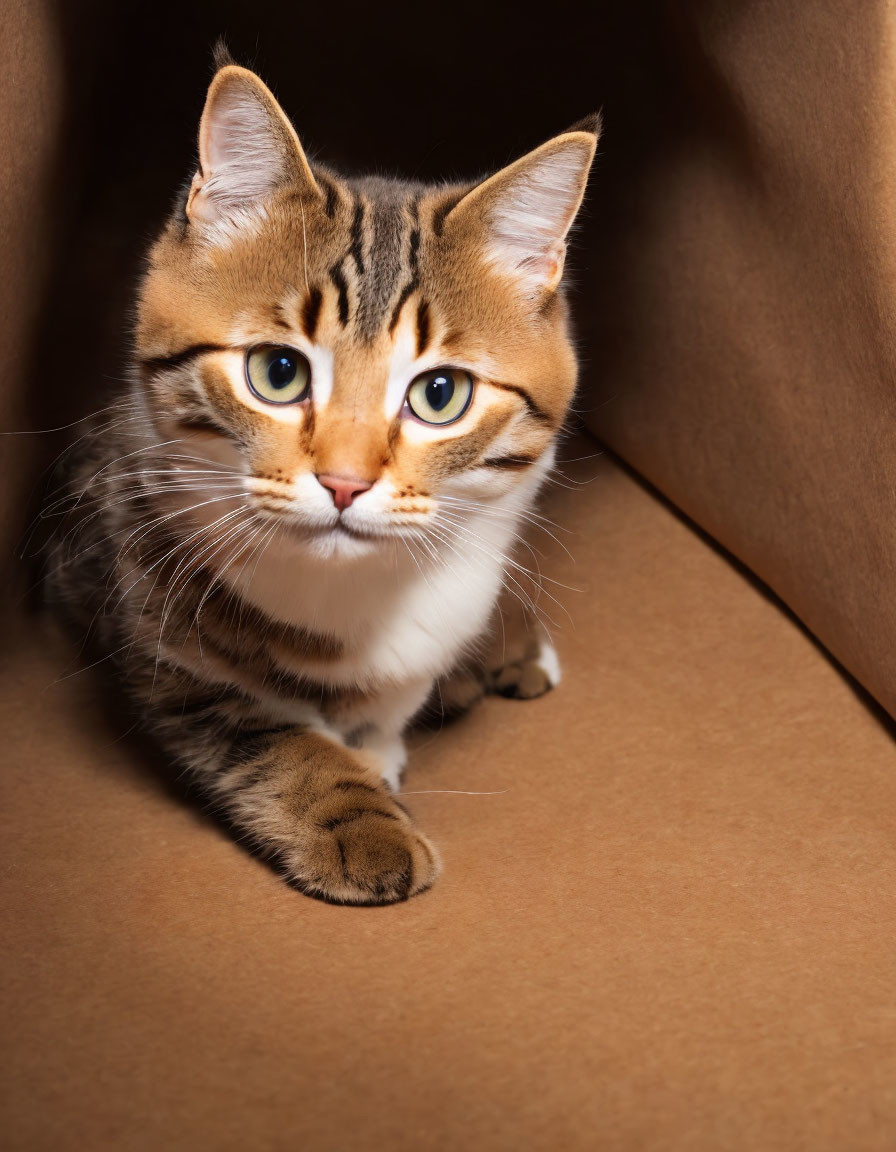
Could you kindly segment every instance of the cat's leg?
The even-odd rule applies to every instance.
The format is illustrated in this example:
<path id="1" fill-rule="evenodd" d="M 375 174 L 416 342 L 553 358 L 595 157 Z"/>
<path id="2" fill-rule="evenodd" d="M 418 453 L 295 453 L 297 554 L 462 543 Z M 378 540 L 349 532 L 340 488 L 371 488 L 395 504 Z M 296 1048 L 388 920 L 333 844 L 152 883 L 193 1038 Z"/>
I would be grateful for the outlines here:
<path id="1" fill-rule="evenodd" d="M 463 715 L 472 709 L 484 696 L 488 690 L 488 672 L 482 659 L 474 657 L 465 659 L 444 676 L 438 679 L 421 719 L 425 723 L 440 723 L 444 720 L 451 720 Z"/>
<path id="2" fill-rule="evenodd" d="M 430 887 L 441 869 L 435 849 L 415 828 L 405 809 L 392 796 L 382 778 L 383 762 L 369 751 L 351 749 L 334 737 L 313 729 L 292 728 L 282 731 L 247 733 L 233 738 L 224 761 L 211 782 L 214 795 L 237 830 L 249 835 L 265 852 L 275 856 L 290 879 L 306 893 L 334 901 L 355 904 L 383 904 L 401 901 Z"/>
<path id="3" fill-rule="evenodd" d="M 428 714 L 451 719 L 466 712 L 486 694 L 493 693 L 517 699 L 531 699 L 543 695 L 557 685 L 561 678 L 559 659 L 548 631 L 531 610 L 522 606 L 515 597 L 505 593 L 499 602 L 486 633 L 482 638 L 478 652 L 462 661 L 449 673 L 438 681 L 429 702 Z"/>
<path id="4" fill-rule="evenodd" d="M 432 688 L 432 679 L 427 677 L 397 685 L 387 690 L 380 690 L 371 701 L 372 718 L 357 733 L 355 739 L 349 739 L 349 743 L 375 755 L 383 766 L 381 776 L 393 792 L 399 792 L 403 772 L 406 765 L 407 755 L 403 734 L 408 723 L 425 702 Z"/>
<path id="5" fill-rule="evenodd" d="M 550 635 L 544 625 L 530 613 L 520 611 L 514 631 L 510 634 L 506 618 L 503 632 L 493 637 L 492 647 L 487 662 L 487 684 L 490 691 L 515 699 L 532 699 L 545 694 L 560 683 L 561 673 L 559 659 Z"/>
<path id="6" fill-rule="evenodd" d="M 365 732 L 362 737 L 360 746 L 364 751 L 373 753 L 382 765 L 381 777 L 392 792 L 399 792 L 401 780 L 407 761 L 407 754 L 404 740 L 400 733 L 385 732 L 377 727 Z"/>

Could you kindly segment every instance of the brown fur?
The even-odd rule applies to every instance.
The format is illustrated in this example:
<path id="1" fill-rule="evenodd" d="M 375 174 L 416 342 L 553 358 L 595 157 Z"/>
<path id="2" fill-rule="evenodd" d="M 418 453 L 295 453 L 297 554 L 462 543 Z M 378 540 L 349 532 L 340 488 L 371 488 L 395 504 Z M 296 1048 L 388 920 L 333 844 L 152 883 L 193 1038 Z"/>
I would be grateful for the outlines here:
<path id="1" fill-rule="evenodd" d="M 573 394 L 576 371 L 560 284 L 565 236 L 580 202 L 596 139 L 596 125 L 579 125 L 483 183 L 435 187 L 379 178 L 347 179 L 309 163 L 291 125 L 258 77 L 225 61 L 212 83 L 199 134 L 199 163 L 187 197 L 152 248 L 139 299 L 133 388 L 118 417 L 98 429 L 78 459 L 66 533 L 56 547 L 53 582 L 59 596 L 117 662 L 132 698 L 163 747 L 193 772 L 236 828 L 279 862 L 292 882 L 311 894 L 339 902 L 384 904 L 427 889 L 439 871 L 437 855 L 384 784 L 389 743 L 420 705 L 436 675 L 458 661 L 455 693 L 444 679 L 446 699 L 469 703 L 484 689 L 532 696 L 550 686 L 531 640 L 500 667 L 470 656 L 483 637 L 457 633 L 474 607 L 485 622 L 497 591 L 488 582 L 507 560 L 513 533 L 483 569 L 453 628 L 443 629 L 444 654 L 406 672 L 371 654 L 371 612 L 402 620 L 404 587 L 390 578 L 387 559 L 398 555 L 396 532 L 417 532 L 421 589 L 427 565 L 448 578 L 466 513 L 445 486 L 476 474 L 489 493 L 477 506 L 517 523 L 522 509 L 499 503 L 546 466 Z M 363 613 L 355 604 L 367 583 L 344 566 L 294 569 L 342 599 L 326 606 L 328 623 L 286 621 L 287 607 L 253 602 L 273 539 L 284 552 L 308 528 L 291 523 L 299 482 L 336 478 L 385 494 L 381 601 Z M 469 409 L 450 428 L 423 423 L 404 407 L 404 366 L 424 360 L 468 372 L 474 388 Z M 246 384 L 245 358 L 264 344 L 299 348 L 313 361 L 310 392 L 290 405 L 266 404 Z M 280 579 L 294 612 L 303 602 L 291 568 Z M 435 632 L 424 617 L 417 632 L 423 650 Z M 470 534 L 459 545 L 475 558 L 482 545 Z M 403 556 L 405 582 L 419 578 Z M 343 516 L 344 534 L 359 536 Z"/>

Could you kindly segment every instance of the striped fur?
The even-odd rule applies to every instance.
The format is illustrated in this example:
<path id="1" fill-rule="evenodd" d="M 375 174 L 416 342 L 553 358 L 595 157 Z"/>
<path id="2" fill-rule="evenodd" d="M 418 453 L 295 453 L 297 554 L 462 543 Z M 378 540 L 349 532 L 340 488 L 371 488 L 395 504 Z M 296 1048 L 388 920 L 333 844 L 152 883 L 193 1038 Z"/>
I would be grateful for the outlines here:
<path id="1" fill-rule="evenodd" d="M 238 831 L 279 862 L 289 879 L 310 894 L 342 903 L 386 903 L 426 890 L 439 872 L 438 856 L 395 797 L 404 760 L 402 730 L 436 694 L 454 711 L 487 689 L 532 696 L 557 681 L 556 662 L 543 634 L 501 660 L 488 655 L 489 628 L 500 593 L 521 590 L 513 548 L 546 474 L 574 388 L 576 370 L 560 283 L 566 235 L 581 199 L 596 140 L 596 123 L 577 127 L 478 185 L 428 186 L 377 177 L 350 180 L 308 163 L 292 127 L 257 76 L 227 64 L 213 80 L 200 130 L 199 165 L 188 196 L 153 247 L 140 296 L 130 391 L 75 449 L 73 485 L 49 510 L 66 514 L 52 552 L 51 585 L 59 602 L 116 664 L 140 715 L 168 753 L 192 772 Z M 311 364 L 311 396 L 283 406 L 268 404 L 246 385 L 246 354 L 261 344 L 296 348 Z M 445 365 L 464 370 L 475 381 L 472 402 L 455 424 L 423 424 L 406 406 L 408 387 L 419 373 Z M 324 482 L 349 485 L 355 499 L 342 509 Z"/>

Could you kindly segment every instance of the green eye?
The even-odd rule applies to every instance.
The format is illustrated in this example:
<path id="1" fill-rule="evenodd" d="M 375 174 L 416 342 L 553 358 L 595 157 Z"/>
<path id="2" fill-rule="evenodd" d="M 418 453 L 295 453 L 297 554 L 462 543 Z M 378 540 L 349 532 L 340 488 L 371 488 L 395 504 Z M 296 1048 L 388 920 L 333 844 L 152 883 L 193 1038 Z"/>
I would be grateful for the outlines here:
<path id="1" fill-rule="evenodd" d="M 311 375 L 310 364 L 303 354 L 292 348 L 281 346 L 262 346 L 249 351 L 246 360 L 246 376 L 250 388 L 261 400 L 274 404 L 293 404 L 306 398 L 310 391 Z"/>
<path id="2" fill-rule="evenodd" d="M 412 414 L 422 421 L 429 424 L 444 425 L 457 420 L 468 408 L 473 392 L 473 380 L 469 373 L 462 369 L 438 368 L 422 374 L 412 382 L 407 394 L 407 404 Z"/>

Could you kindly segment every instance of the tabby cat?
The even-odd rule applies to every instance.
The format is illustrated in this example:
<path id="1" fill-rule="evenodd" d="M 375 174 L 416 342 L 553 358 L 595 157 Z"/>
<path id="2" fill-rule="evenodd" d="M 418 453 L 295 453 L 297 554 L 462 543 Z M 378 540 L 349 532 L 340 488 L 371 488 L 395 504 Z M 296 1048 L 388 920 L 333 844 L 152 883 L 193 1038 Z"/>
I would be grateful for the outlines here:
<path id="1" fill-rule="evenodd" d="M 501 588 L 514 582 L 513 547 L 549 469 L 575 385 L 576 365 L 561 286 L 567 235 L 581 202 L 597 141 L 598 118 L 583 121 L 481 183 L 428 186 L 378 177 L 347 179 L 308 161 L 292 125 L 256 74 L 225 61 L 211 83 L 199 130 L 198 169 L 151 252 L 138 300 L 132 381 L 119 409 L 76 449 L 74 527 L 54 549 L 49 580 L 57 598 L 114 661 L 141 718 L 167 753 L 192 773 L 238 834 L 279 863 L 289 880 L 305 892 L 337 903 L 376 904 L 398 901 L 429 888 L 440 871 L 439 857 L 395 797 L 405 759 L 402 731 L 436 693 L 447 706 L 468 702 L 485 686 L 527 697 L 557 681 L 557 660 L 545 634 L 533 631 L 518 650 L 490 660 L 488 641 Z"/>

